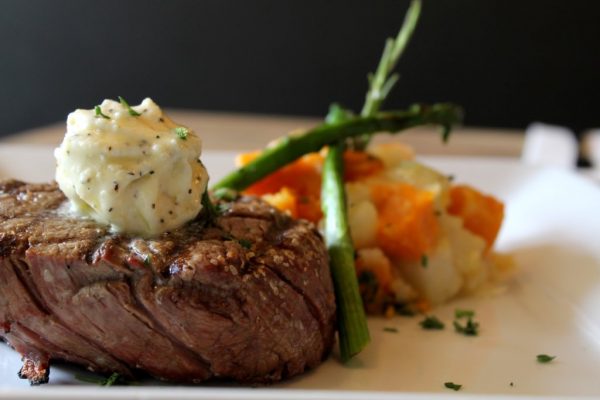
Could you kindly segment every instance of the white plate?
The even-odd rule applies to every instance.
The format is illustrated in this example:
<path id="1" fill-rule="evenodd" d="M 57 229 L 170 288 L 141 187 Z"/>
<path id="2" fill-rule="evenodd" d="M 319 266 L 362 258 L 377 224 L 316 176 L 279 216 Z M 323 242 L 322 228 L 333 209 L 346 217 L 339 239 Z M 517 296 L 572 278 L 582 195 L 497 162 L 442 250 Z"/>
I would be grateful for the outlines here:
<path id="1" fill-rule="evenodd" d="M 319 368 L 293 380 L 268 388 L 222 388 L 211 386 L 115 387 L 109 388 L 85 386 L 73 378 L 76 368 L 53 366 L 49 385 L 32 388 L 15 376 L 19 368 L 19 356 L 5 345 L 0 345 L 0 397 L 13 398 L 173 398 L 257 399 L 261 398 L 314 399 L 440 398 L 456 395 L 442 386 L 447 381 L 463 384 L 463 389 L 458 394 L 471 394 L 478 398 L 486 398 L 491 394 L 508 396 L 600 396 L 600 245 L 600 189 L 588 181 L 569 172 L 525 167 L 514 160 L 470 158 L 429 158 L 425 161 L 464 182 L 473 184 L 502 198 L 507 203 L 506 218 L 497 246 L 500 251 L 512 253 L 520 270 L 503 292 L 494 296 L 459 299 L 433 312 L 448 324 L 444 331 L 423 331 L 418 325 L 419 318 L 371 319 L 372 344 L 349 365 L 343 366 L 332 357 Z M 51 149 L 43 147 L 0 146 L 0 177 L 15 177 L 32 181 L 47 181 L 53 177 L 53 162 Z M 456 334 L 451 327 L 453 310 L 458 307 L 475 309 L 481 326 L 480 336 L 470 338 Z M 215 181 L 232 167 L 233 153 L 207 152 L 204 159 Z M 545 353 L 558 356 L 551 364 L 536 363 L 536 354 Z M 384 332 L 383 327 L 396 327 L 399 333 Z"/>

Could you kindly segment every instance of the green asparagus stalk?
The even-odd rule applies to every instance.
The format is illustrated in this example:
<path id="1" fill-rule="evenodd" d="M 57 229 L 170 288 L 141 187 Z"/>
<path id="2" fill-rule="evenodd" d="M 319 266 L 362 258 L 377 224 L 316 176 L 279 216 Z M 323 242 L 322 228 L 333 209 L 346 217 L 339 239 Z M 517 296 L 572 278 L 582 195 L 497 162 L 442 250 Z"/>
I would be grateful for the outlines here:
<path id="1" fill-rule="evenodd" d="M 330 259 L 330 266 L 336 295 L 340 357 L 344 363 L 362 350 L 370 340 L 369 330 L 356 276 L 354 260 L 354 249 L 348 226 L 345 192 L 343 178 L 343 154 L 344 148 L 342 144 L 337 144 L 329 148 L 323 167 L 321 199 L 325 219 L 324 223 L 325 241 L 327 245 Z"/>
<path id="2" fill-rule="evenodd" d="M 426 105 L 414 105 L 406 110 L 381 113 L 370 117 L 353 117 L 346 121 L 338 123 L 326 123 L 308 131 L 302 135 L 285 137 L 273 146 L 267 149 L 259 156 L 245 166 L 234 171 L 216 183 L 213 189 L 224 188 L 229 188 L 240 191 L 273 172 L 297 159 L 305 154 L 319 151 L 322 147 L 337 143 L 348 138 L 356 137 L 363 134 L 379 132 L 395 133 L 415 126 L 431 124 L 441 125 L 443 129 L 443 137 L 446 137 L 452 125 L 459 123 L 462 118 L 462 111 L 460 107 L 449 103 L 438 103 L 430 106 Z"/>
<path id="3" fill-rule="evenodd" d="M 412 36 L 419 18 L 421 10 L 421 0 L 412 0 L 404 20 L 402 27 L 395 38 L 387 38 L 382 55 L 375 73 L 371 73 L 368 77 L 369 83 L 369 87 L 361 113 L 362 116 L 371 116 L 378 112 L 386 99 L 391 90 L 399 79 L 399 74 L 392 73 Z M 358 150 L 364 150 L 367 146 L 371 138 L 371 134 L 365 134 L 354 139 L 353 144 L 354 148 Z"/>
<path id="4" fill-rule="evenodd" d="M 330 146 L 322 173 L 323 181 L 321 193 L 321 202 L 325 220 L 325 238 L 330 258 L 330 263 L 336 295 L 340 354 L 343 362 L 347 361 L 366 347 L 370 340 L 369 330 L 356 276 L 354 257 L 355 251 L 349 228 L 343 177 L 343 156 L 344 146 L 342 140 L 337 144 Z M 370 85 L 361 114 L 364 117 L 371 117 L 378 112 L 387 96 L 398 79 L 398 74 L 390 75 L 413 32 L 420 12 L 421 0 L 413 0 L 407 14 L 403 25 L 396 39 L 388 39 L 376 73 L 369 77 Z M 327 123 L 344 122 L 352 116 L 351 112 L 335 105 L 331 109 L 326 119 Z M 370 140 L 372 133 L 367 133 L 353 138 L 354 149 L 364 150 Z"/>

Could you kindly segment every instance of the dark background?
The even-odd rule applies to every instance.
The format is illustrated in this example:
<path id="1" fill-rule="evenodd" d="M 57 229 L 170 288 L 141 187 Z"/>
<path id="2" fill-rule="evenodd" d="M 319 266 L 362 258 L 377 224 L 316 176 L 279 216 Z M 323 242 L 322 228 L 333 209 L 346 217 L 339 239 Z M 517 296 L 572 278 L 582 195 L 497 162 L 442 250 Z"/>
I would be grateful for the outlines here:
<path id="1" fill-rule="evenodd" d="M 366 88 L 366 73 L 376 67 L 385 38 L 396 34 L 409 1 L 290 1 L 156 0 L 150 1 L 0 0 L 0 136 L 66 118 L 67 113 L 79 107 L 90 108 L 104 98 L 122 95 L 134 104 L 149 95 L 162 106 L 275 114 L 323 115 L 332 100 L 360 110 Z M 600 125 L 600 1 L 538 1 L 426 0 L 415 36 L 399 66 L 402 77 L 387 106 L 400 108 L 412 102 L 454 101 L 465 106 L 467 125 L 523 128 L 534 119 L 568 126 L 578 131 Z"/>

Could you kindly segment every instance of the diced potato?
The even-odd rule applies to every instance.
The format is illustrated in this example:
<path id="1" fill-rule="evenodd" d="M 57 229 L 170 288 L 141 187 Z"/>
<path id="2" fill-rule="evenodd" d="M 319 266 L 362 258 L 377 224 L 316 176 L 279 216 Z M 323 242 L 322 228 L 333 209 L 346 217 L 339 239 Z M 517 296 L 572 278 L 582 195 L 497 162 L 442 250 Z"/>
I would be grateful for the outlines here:
<path id="1" fill-rule="evenodd" d="M 372 247 L 376 245 L 377 226 L 377 211 L 372 202 L 366 200 L 356 203 L 354 202 L 349 204 L 348 211 L 348 217 L 351 236 L 352 237 L 355 248 L 360 249 L 368 247 Z"/>
<path id="2" fill-rule="evenodd" d="M 393 258 L 403 261 L 412 261 L 419 260 L 421 256 L 434 248 L 438 240 L 439 226 L 435 213 L 433 197 L 430 192 L 417 189 L 413 186 L 401 183 L 377 183 L 371 185 L 371 196 L 378 212 L 377 242 L 384 252 Z"/>
<path id="3" fill-rule="evenodd" d="M 414 159 L 414 150 L 410 146 L 396 142 L 390 142 L 371 146 L 367 151 L 372 154 L 381 160 L 382 160 L 386 168 L 392 168 L 394 167 L 403 161 L 412 160 Z"/>
<path id="4" fill-rule="evenodd" d="M 321 171 L 323 160 L 322 156 L 318 153 L 312 153 L 304 156 L 255 183 L 245 190 L 246 193 L 260 195 L 277 192 L 285 185 L 299 196 L 314 195 L 319 195 L 321 184 Z"/>
<path id="5" fill-rule="evenodd" d="M 503 203 L 468 186 L 451 186 L 448 177 L 415 161 L 412 149 L 399 143 L 390 143 L 371 147 L 368 153 L 351 151 L 344 152 L 344 166 L 349 228 L 357 253 L 356 266 L 367 310 L 371 313 L 393 313 L 394 303 L 410 303 L 412 307 L 423 308 L 442 303 L 459 294 L 478 292 L 496 278 L 506 277 L 511 272 L 510 264 L 489 251 L 498 233 L 504 212 Z M 245 193 L 260 195 L 271 204 L 295 217 L 304 218 L 319 224 L 322 219 L 320 201 L 321 173 L 326 150 L 302 157 L 251 186 Z M 237 165 L 245 165 L 260 154 L 256 152 L 239 155 Z"/>
<path id="6" fill-rule="evenodd" d="M 450 184 L 447 176 L 442 174 L 436 170 L 428 167 L 416 161 L 406 160 L 408 161 L 402 161 L 392 168 L 387 169 L 385 173 L 386 178 L 393 181 L 408 183 L 413 185 L 421 189 L 428 190 L 433 186 L 439 186 L 446 190 Z"/>
<path id="7" fill-rule="evenodd" d="M 393 304 L 404 303 L 415 300 L 417 296 L 416 292 L 401 276 L 398 271 L 394 268 L 389 259 L 379 248 L 366 248 L 357 251 L 356 267 L 366 308 L 368 312 L 378 314 L 384 312 L 393 314 Z"/>
<path id="8" fill-rule="evenodd" d="M 289 213 L 292 217 L 296 218 L 298 215 L 297 204 L 297 200 L 295 196 L 292 191 L 288 188 L 284 186 L 281 190 L 273 194 L 266 194 L 262 196 L 264 200 L 276 208 L 282 211 Z"/>
<path id="9" fill-rule="evenodd" d="M 450 193 L 450 203 L 448 207 L 448 212 L 459 217 L 464 221 L 464 225 L 468 230 L 481 237 L 487 242 L 487 247 L 490 248 L 493 244 L 500 229 L 504 215 L 504 207 L 503 203 L 491 196 L 486 195 L 467 185 L 456 185 L 451 188 Z"/>
<path id="10" fill-rule="evenodd" d="M 421 296 L 433 305 L 440 304 L 454 297 L 459 291 L 463 283 L 463 279 L 453 265 L 453 259 L 452 250 L 448 238 L 442 238 L 434 249 L 426 254 L 426 258 L 410 262 L 397 262 L 396 265 L 401 270 L 402 274 L 411 286 L 415 288 Z"/>
<path id="11" fill-rule="evenodd" d="M 433 194 L 435 201 L 435 209 L 438 211 L 446 210 L 449 200 L 449 182 L 448 177 L 431 168 L 429 168 L 415 161 L 401 161 L 393 168 L 389 168 L 382 174 L 385 180 L 410 184 L 420 189 L 429 191 Z"/>
<path id="12" fill-rule="evenodd" d="M 396 302 L 401 303 L 408 303 L 417 299 L 418 295 L 414 288 L 406 282 L 406 281 L 399 273 L 395 273 L 392 281 L 390 285 L 390 288 L 394 295 Z M 391 272 L 396 272 L 395 267 Z"/>
<path id="13" fill-rule="evenodd" d="M 344 163 L 344 182 L 352 182 L 372 176 L 384 170 L 384 164 L 380 159 L 369 153 L 361 151 L 346 150 L 343 155 Z"/>
<path id="14" fill-rule="evenodd" d="M 323 161 L 322 155 L 318 153 L 310 153 L 290 164 L 269 175 L 247 188 L 243 193 L 254 195 L 274 195 L 278 193 L 285 187 L 289 192 L 287 197 L 289 200 L 289 195 L 293 195 L 296 205 L 285 208 L 291 212 L 292 208 L 295 210 L 293 215 L 298 218 L 303 218 L 317 223 L 322 217 L 320 202 L 321 178 L 321 172 Z M 256 152 L 238 155 L 237 164 L 244 165 L 251 161 L 260 154 Z M 281 204 L 281 199 L 278 204 Z"/>
<path id="15" fill-rule="evenodd" d="M 363 271 L 370 271 L 374 273 L 377 279 L 379 285 L 383 290 L 388 290 L 393 278 L 392 275 L 392 266 L 389 260 L 379 248 L 366 248 L 357 251 L 356 266 L 357 272 L 359 273 Z"/>
<path id="16" fill-rule="evenodd" d="M 483 259 L 486 248 L 486 242 L 480 237 L 474 234 L 463 227 L 463 222 L 460 218 L 445 214 L 440 219 L 443 229 L 450 242 L 453 253 L 453 261 L 458 271 L 463 275 L 471 274 L 475 271 L 481 269 Z"/>
<path id="17" fill-rule="evenodd" d="M 369 185 L 365 183 L 359 182 L 351 182 L 345 184 L 347 200 L 349 206 L 365 201 L 371 201 L 371 190 Z"/>

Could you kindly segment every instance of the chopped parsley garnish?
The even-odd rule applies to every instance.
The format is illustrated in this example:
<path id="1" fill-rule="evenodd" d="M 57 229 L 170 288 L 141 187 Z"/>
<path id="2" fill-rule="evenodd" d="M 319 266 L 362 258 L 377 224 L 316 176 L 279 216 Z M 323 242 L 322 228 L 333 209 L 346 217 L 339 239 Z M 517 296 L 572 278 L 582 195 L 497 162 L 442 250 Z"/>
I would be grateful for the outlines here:
<path id="1" fill-rule="evenodd" d="M 472 318 L 475 316 L 475 312 L 472 310 L 460 309 L 456 309 L 455 312 L 455 317 L 456 319 L 467 318 Z"/>
<path id="2" fill-rule="evenodd" d="M 383 331 L 393 333 L 398 333 L 398 329 L 394 327 L 385 327 L 384 326 Z"/>
<path id="3" fill-rule="evenodd" d="M 141 116 L 141 114 L 134 110 L 132 108 L 124 98 L 120 96 L 118 96 L 118 98 L 122 106 L 126 108 L 131 116 Z"/>
<path id="4" fill-rule="evenodd" d="M 425 268 L 428 266 L 428 256 L 426 254 L 422 254 L 421 257 L 421 265 L 424 269 Z"/>
<path id="5" fill-rule="evenodd" d="M 551 356 L 544 354 L 541 354 L 537 355 L 537 362 L 540 363 L 548 363 L 552 361 L 557 357 L 555 356 Z"/>
<path id="6" fill-rule="evenodd" d="M 114 373 L 110 375 L 103 384 L 103 386 L 111 386 L 121 379 L 121 378 L 120 374 L 116 373 Z"/>
<path id="7" fill-rule="evenodd" d="M 445 382 L 444 385 L 446 388 L 451 389 L 455 391 L 457 391 L 461 389 L 462 387 L 462 385 L 453 383 L 454 382 Z"/>
<path id="8" fill-rule="evenodd" d="M 427 316 L 425 319 L 420 322 L 419 323 L 423 329 L 432 330 L 441 330 L 445 327 L 444 323 L 440 321 L 437 317 L 433 316 Z"/>
<path id="9" fill-rule="evenodd" d="M 176 127 L 174 130 L 178 137 L 182 139 L 182 140 L 186 140 L 187 139 L 189 134 L 189 130 L 187 128 L 179 126 L 180 127 Z"/>
<path id="10" fill-rule="evenodd" d="M 479 323 L 473 321 L 471 317 L 469 317 L 466 324 L 464 325 L 463 325 L 459 322 L 455 320 L 453 323 L 456 332 L 460 333 L 466 336 L 476 336 L 478 335 Z"/>
<path id="11" fill-rule="evenodd" d="M 115 372 L 113 373 L 107 378 L 91 376 L 76 374 L 75 377 L 78 380 L 84 382 L 96 384 L 100 386 L 111 386 L 117 384 L 117 383 L 126 384 L 126 382 L 121 376 L 121 375 Z"/>
<path id="12" fill-rule="evenodd" d="M 106 119 L 110 119 L 110 117 L 106 115 L 102 112 L 101 107 L 98 105 L 97 104 L 94 108 L 95 112 L 95 116 L 97 117 L 101 117 Z"/>
<path id="13" fill-rule="evenodd" d="M 396 315 L 411 317 L 415 316 L 417 313 L 413 307 L 408 304 L 394 304 L 394 310 Z"/>
<path id="14" fill-rule="evenodd" d="M 218 188 L 213 192 L 213 196 L 217 199 L 219 200 L 230 201 L 234 201 L 238 196 L 238 192 L 232 189 L 228 188 Z"/>
<path id="15" fill-rule="evenodd" d="M 144 259 L 144 265 L 147 266 L 151 266 L 152 262 L 152 260 L 151 255 L 147 255 Z"/>
<path id="16" fill-rule="evenodd" d="M 250 249 L 252 246 L 252 242 L 250 240 L 244 239 L 239 239 L 238 242 L 240 245 L 246 249 Z"/>

